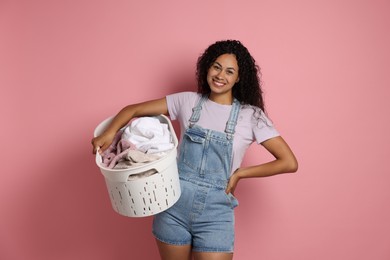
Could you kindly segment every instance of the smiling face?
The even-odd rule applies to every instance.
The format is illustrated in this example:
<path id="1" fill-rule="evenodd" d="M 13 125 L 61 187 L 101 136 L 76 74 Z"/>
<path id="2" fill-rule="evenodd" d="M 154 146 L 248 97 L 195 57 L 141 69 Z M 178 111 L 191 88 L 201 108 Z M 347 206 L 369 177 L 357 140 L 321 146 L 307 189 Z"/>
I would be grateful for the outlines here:
<path id="1" fill-rule="evenodd" d="M 232 89 L 235 84 L 239 81 L 239 70 L 236 58 L 234 54 L 223 54 L 216 59 L 212 64 L 208 70 L 207 79 L 208 84 L 211 90 L 210 99 L 218 103 L 225 104 L 231 104 L 233 100 Z"/>

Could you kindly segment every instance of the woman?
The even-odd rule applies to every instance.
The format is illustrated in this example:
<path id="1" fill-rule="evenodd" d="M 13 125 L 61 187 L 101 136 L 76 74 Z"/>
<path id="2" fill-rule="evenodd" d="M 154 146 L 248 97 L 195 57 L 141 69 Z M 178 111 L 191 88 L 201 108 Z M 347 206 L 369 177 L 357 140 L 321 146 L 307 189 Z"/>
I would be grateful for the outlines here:
<path id="1" fill-rule="evenodd" d="M 197 64 L 198 92 L 185 92 L 173 94 L 163 98 L 142 103 L 127 106 L 118 113 L 110 125 L 102 135 L 92 139 L 93 149 L 103 151 L 110 145 L 117 131 L 135 117 L 165 114 L 170 116 L 172 120 L 179 120 L 181 131 L 181 140 L 178 158 L 178 166 L 182 193 L 178 202 L 167 210 L 156 215 L 153 222 L 153 231 L 159 250 L 161 259 L 227 259 L 233 259 L 234 231 L 234 208 L 239 204 L 233 194 L 238 183 L 242 178 L 263 177 L 297 171 L 298 166 L 296 158 L 288 145 L 275 129 L 264 113 L 264 106 L 258 68 L 248 50 L 239 41 L 228 40 L 217 42 L 209 46 L 199 58 Z M 272 161 L 259 165 L 240 168 L 240 164 L 249 145 L 255 141 L 259 143 L 276 158 Z"/>

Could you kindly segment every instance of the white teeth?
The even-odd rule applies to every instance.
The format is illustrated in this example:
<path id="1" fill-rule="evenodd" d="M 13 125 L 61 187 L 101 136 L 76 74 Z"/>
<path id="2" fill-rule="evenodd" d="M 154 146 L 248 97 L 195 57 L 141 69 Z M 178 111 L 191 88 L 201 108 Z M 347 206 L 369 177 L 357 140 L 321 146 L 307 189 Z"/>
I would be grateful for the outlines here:
<path id="1" fill-rule="evenodd" d="M 225 84 L 220 82 L 215 81 L 213 82 L 218 86 L 223 86 Z"/>

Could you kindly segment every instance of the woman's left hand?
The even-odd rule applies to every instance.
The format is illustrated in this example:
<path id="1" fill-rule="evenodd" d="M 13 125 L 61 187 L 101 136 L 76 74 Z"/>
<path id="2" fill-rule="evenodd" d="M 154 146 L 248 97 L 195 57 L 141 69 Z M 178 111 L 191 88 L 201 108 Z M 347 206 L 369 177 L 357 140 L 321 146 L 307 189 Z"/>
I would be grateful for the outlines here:
<path id="1" fill-rule="evenodd" d="M 228 183 L 227 187 L 225 191 L 228 195 L 230 193 L 234 195 L 234 192 L 237 186 L 238 182 L 240 179 L 239 175 L 237 174 L 240 169 L 237 169 L 231 176 L 228 182 Z"/>

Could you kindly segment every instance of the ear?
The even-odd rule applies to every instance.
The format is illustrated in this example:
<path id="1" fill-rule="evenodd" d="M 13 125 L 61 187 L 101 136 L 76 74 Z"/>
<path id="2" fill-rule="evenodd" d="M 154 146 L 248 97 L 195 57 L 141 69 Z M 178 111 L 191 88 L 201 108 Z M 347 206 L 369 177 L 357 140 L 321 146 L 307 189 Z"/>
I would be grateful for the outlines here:
<path id="1" fill-rule="evenodd" d="M 235 83 L 238 83 L 240 79 L 239 77 L 238 77 Z"/>

